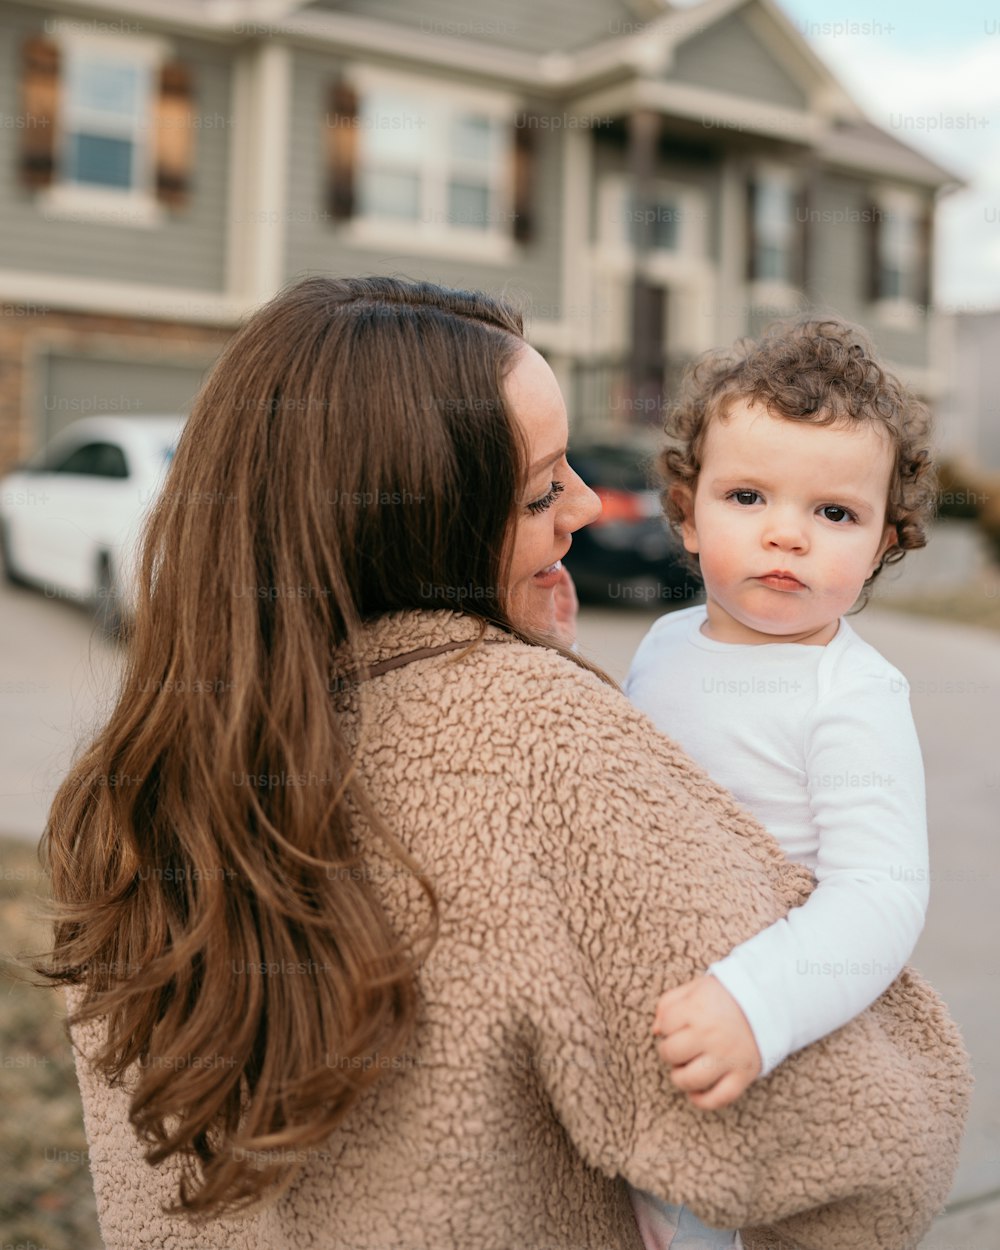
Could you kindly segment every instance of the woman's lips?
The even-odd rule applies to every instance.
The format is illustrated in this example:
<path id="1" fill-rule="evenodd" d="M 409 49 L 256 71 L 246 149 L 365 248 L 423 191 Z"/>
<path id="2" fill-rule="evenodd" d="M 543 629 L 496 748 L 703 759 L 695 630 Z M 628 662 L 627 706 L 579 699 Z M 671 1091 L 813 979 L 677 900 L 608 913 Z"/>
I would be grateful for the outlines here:
<path id="1" fill-rule="evenodd" d="M 773 589 L 781 591 L 794 591 L 805 589 L 805 584 L 789 573 L 781 571 L 775 571 L 755 579 Z"/>
<path id="2" fill-rule="evenodd" d="M 538 587 L 546 589 L 554 587 L 559 580 L 562 570 L 562 563 L 560 558 L 553 564 L 533 575 L 533 580 Z"/>

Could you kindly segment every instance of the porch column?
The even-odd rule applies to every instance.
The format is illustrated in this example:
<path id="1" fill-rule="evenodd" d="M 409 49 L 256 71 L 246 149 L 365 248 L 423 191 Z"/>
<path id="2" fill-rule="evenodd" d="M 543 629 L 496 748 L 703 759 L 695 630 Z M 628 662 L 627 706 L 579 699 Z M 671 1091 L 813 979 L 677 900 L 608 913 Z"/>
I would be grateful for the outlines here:
<path id="1" fill-rule="evenodd" d="M 663 347 L 663 290 L 651 285 L 647 277 L 645 262 L 653 240 L 653 225 L 650 211 L 653 207 L 652 184 L 656 168 L 660 121 L 659 113 L 641 108 L 629 116 L 628 123 L 628 168 L 632 212 L 630 221 L 634 261 L 631 304 L 631 327 L 629 361 L 629 391 L 634 400 L 651 396 L 654 389 L 658 398 L 662 381 Z"/>

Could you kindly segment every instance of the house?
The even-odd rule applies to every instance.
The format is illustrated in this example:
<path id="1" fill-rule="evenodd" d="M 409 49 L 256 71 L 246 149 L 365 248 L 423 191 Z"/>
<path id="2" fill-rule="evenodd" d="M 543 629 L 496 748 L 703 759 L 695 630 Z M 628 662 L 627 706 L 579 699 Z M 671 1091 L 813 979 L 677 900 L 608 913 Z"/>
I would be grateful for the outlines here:
<path id="1" fill-rule="evenodd" d="M 976 470 L 984 470 L 992 476 L 1000 475 L 1000 353 L 1000 308 L 954 308 L 937 317 L 938 327 L 936 359 L 951 383 L 938 402 L 940 434 L 943 452 L 959 463 Z"/>
<path id="2" fill-rule="evenodd" d="M 206 370 L 240 320 L 287 282 L 306 273 L 392 272 L 503 292 L 524 305 L 531 339 L 563 382 L 574 426 L 586 432 L 656 424 L 677 371 L 693 355 L 805 306 L 833 310 L 868 325 L 886 357 L 931 401 L 942 388 L 927 351 L 935 197 L 957 184 L 949 173 L 868 121 L 772 0 L 707 0 L 683 11 L 658 0 L 517 0 L 501 7 L 449 0 L 148 0 L 0 0 L 0 385 L 0 472 L 76 417 L 95 412 L 185 411 Z"/>

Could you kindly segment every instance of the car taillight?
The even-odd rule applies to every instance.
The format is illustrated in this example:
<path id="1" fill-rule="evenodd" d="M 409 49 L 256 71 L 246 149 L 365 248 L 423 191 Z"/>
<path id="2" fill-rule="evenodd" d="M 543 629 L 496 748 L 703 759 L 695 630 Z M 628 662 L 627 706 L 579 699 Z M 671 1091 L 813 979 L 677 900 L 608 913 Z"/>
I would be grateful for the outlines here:
<path id="1" fill-rule="evenodd" d="M 641 495 L 632 492 L 594 486 L 594 491 L 602 502 L 602 514 L 590 524 L 595 526 L 615 522 L 640 522 L 646 515 Z"/>

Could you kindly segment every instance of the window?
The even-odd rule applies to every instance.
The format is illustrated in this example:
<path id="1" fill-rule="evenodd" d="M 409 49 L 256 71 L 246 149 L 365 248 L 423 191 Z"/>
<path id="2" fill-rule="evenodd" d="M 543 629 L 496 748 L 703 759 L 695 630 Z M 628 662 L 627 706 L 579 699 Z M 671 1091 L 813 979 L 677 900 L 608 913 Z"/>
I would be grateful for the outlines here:
<path id="1" fill-rule="evenodd" d="M 94 442 L 80 446 L 56 460 L 50 471 L 61 474 L 121 479 L 129 477 L 125 456 L 121 448 L 115 444 Z"/>
<path id="2" fill-rule="evenodd" d="M 919 221 L 914 206 L 900 203 L 878 210 L 877 299 L 915 301 L 917 297 L 918 276 L 921 254 Z"/>
<path id="3" fill-rule="evenodd" d="M 795 281 L 795 249 L 798 232 L 796 228 L 796 209 L 797 197 L 790 173 L 778 170 L 767 170 L 759 173 L 750 186 L 750 276 L 752 280 L 779 283 L 789 285 Z"/>
<path id="4" fill-rule="evenodd" d="M 511 161 L 510 116 L 505 110 L 462 103 L 462 98 L 378 85 L 362 91 L 358 125 L 361 134 L 358 185 L 358 216 L 364 221 L 409 224 L 424 234 L 456 233 L 511 236 L 509 168 Z"/>
<path id="5" fill-rule="evenodd" d="M 148 153 L 142 138 L 150 133 L 151 88 L 149 67 L 89 45 L 68 47 L 63 116 L 63 145 L 61 172 L 64 182 L 124 190 L 145 189 L 149 181 Z"/>
<path id="6" fill-rule="evenodd" d="M 615 249 L 638 246 L 643 228 L 648 228 L 647 245 L 652 251 L 665 255 L 680 255 L 695 256 L 704 255 L 707 212 L 702 194 L 697 188 L 658 179 L 650 186 L 648 203 L 642 208 L 638 207 L 627 177 L 609 178 L 604 198 L 605 208 L 602 214 L 602 230 L 604 242 Z"/>
<path id="7" fill-rule="evenodd" d="M 190 168 L 191 132 L 184 124 L 189 115 L 191 95 L 185 72 L 184 90 L 166 94 L 164 75 L 168 69 L 184 69 L 168 64 L 169 44 L 155 37 L 79 31 L 78 24 L 54 20 L 49 28 L 51 52 L 44 68 L 59 76 L 48 88 L 58 91 L 58 106 L 53 113 L 52 138 L 42 171 L 40 156 L 30 185 L 43 190 L 38 205 L 45 216 L 71 216 L 116 225 L 148 227 L 161 220 L 160 202 L 174 206 L 180 202 Z M 173 109 L 165 131 L 164 107 Z"/>
<path id="8" fill-rule="evenodd" d="M 679 227 L 683 216 L 683 211 L 676 197 L 658 195 L 642 209 L 637 208 L 634 196 L 628 195 L 626 202 L 625 216 L 627 228 L 622 235 L 634 245 L 638 245 L 643 227 L 648 226 L 648 245 L 656 250 L 678 251 L 680 235 Z"/>

